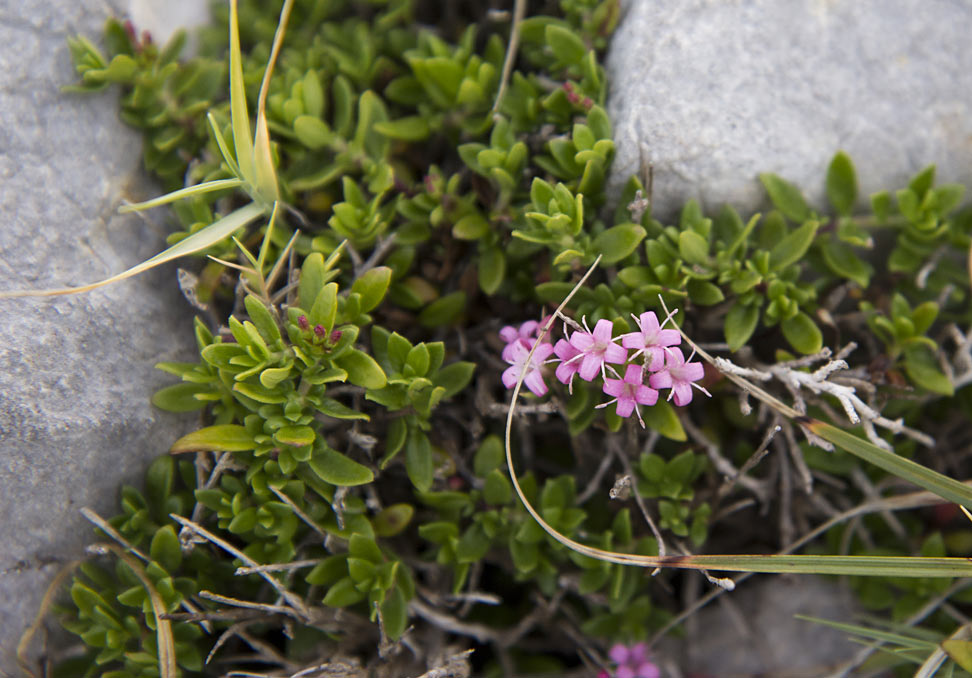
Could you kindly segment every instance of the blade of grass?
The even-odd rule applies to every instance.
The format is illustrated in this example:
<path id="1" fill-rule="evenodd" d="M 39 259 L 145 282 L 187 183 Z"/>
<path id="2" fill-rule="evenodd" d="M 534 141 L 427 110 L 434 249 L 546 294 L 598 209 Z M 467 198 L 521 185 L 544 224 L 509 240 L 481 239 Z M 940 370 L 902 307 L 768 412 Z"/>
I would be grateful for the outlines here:
<path id="1" fill-rule="evenodd" d="M 239 178 L 242 176 L 240 172 L 239 167 L 232 153 L 231 153 L 225 138 L 222 134 L 212 112 L 208 112 L 207 118 L 215 140 L 223 158 L 232 173 Z"/>
<path id="2" fill-rule="evenodd" d="M 950 501 L 965 507 L 972 508 L 972 489 L 960 482 L 894 453 L 880 448 L 869 442 L 837 427 L 818 420 L 806 420 L 798 422 L 815 434 L 851 454 L 860 458 L 901 478 L 905 479 Z"/>
<path id="3" fill-rule="evenodd" d="M 122 205 L 118 210 L 122 213 L 127 213 L 146 210 L 185 198 L 214 191 L 236 188 L 244 184 L 241 180 L 234 178 L 210 181 L 184 188 L 150 200 L 137 203 Z"/>
<path id="4" fill-rule="evenodd" d="M 237 5 L 237 0 L 230 0 L 229 37 L 229 53 L 231 120 L 237 164 L 242 179 L 252 186 L 256 186 L 253 165 L 253 144 L 248 114 L 242 68 L 242 61 L 239 37 Z"/>
<path id="5" fill-rule="evenodd" d="M 821 618 L 797 614 L 795 618 L 819 624 L 872 640 L 879 640 L 906 648 L 920 650 L 932 650 L 937 647 L 937 643 L 905 635 L 888 632 L 863 626 L 837 622 Z"/>
<path id="6" fill-rule="evenodd" d="M 263 206 L 252 203 L 235 211 L 173 245 L 157 255 L 123 272 L 100 281 L 83 286 L 42 290 L 0 291 L 0 298 L 13 298 L 35 296 L 58 296 L 85 292 L 132 277 L 150 269 L 178 258 L 201 251 L 223 240 L 235 231 L 251 222 L 265 213 Z"/>
<path id="7" fill-rule="evenodd" d="M 293 0 L 285 0 L 280 14 L 271 52 L 259 92 L 254 143 L 254 179 L 256 189 L 265 200 L 272 201 L 279 199 L 279 188 L 271 151 L 265 109 L 270 80 L 286 31 L 287 25 L 293 4 Z"/>

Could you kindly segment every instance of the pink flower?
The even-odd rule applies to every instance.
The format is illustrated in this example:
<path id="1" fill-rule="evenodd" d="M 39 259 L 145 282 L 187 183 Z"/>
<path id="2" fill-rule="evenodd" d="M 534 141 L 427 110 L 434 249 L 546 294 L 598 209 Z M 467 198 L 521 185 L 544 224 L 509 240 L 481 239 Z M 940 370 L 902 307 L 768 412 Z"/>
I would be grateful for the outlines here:
<path id="1" fill-rule="evenodd" d="M 557 367 L 555 373 L 556 378 L 562 383 L 568 385 L 568 391 L 572 394 L 572 380 L 575 374 L 580 370 L 581 364 L 578 360 L 573 360 L 578 356 L 582 354 L 577 349 L 565 339 L 561 339 L 554 345 L 554 352 L 561 361 Z"/>
<path id="2" fill-rule="evenodd" d="M 537 347 L 528 364 L 527 360 L 533 343 L 528 346 L 517 340 L 510 344 L 510 355 L 503 358 L 512 365 L 502 373 L 502 381 L 505 387 L 509 389 L 514 387 L 518 380 L 521 372 L 525 371 L 523 382 L 536 396 L 546 395 L 547 389 L 540 370 L 544 362 L 554 350 L 553 344 L 542 343 Z"/>
<path id="3" fill-rule="evenodd" d="M 657 666 L 648 659 L 648 653 L 645 643 L 637 643 L 630 648 L 620 643 L 613 646 L 609 652 L 609 656 L 613 662 L 617 664 L 617 668 L 612 677 L 616 678 L 659 678 L 660 672 Z"/>
<path id="4" fill-rule="evenodd" d="M 586 381 L 593 381 L 599 370 L 604 378 L 604 362 L 622 364 L 627 360 L 627 350 L 615 344 L 612 337 L 613 325 L 610 320 L 600 319 L 592 332 L 584 326 L 586 331 L 575 331 L 570 338 L 569 342 L 579 353 L 570 360 L 580 361 L 579 376 Z"/>
<path id="5" fill-rule="evenodd" d="M 640 331 L 622 335 L 621 339 L 623 347 L 637 350 L 631 357 L 633 359 L 643 352 L 646 356 L 646 365 L 648 370 L 654 372 L 660 370 L 664 364 L 665 347 L 678 345 L 681 341 L 681 337 L 678 331 L 673 329 L 662 330 L 655 313 L 650 311 L 641 314 L 640 318 L 634 317 Z"/>
<path id="6" fill-rule="evenodd" d="M 549 318 L 549 316 L 539 321 L 526 321 L 517 328 L 513 326 L 505 326 L 500 330 L 499 335 L 507 344 L 502 351 L 501 355 L 504 360 L 508 361 L 512 354 L 512 346 L 519 343 L 525 346 L 529 350 L 533 345 L 540 330 L 544 327 L 546 322 Z M 549 341 L 549 333 L 544 341 Z"/>
<path id="7" fill-rule="evenodd" d="M 627 417 L 636 411 L 639 421 L 644 428 L 644 423 L 637 408 L 638 404 L 653 406 L 658 400 L 658 391 L 643 384 L 643 371 L 641 365 L 628 364 L 623 380 L 617 379 L 604 379 L 603 391 L 615 398 L 596 407 L 601 408 L 616 402 L 616 412 L 618 416 Z"/>
<path id="8" fill-rule="evenodd" d="M 681 350 L 677 348 L 666 348 L 665 353 L 665 364 L 663 368 L 650 376 L 649 385 L 653 388 L 660 390 L 666 388 L 672 388 L 668 398 L 678 406 L 683 406 L 689 404 L 693 398 L 692 385 L 707 395 L 712 396 L 705 389 L 694 382 L 704 377 L 704 368 L 700 362 L 686 362 Z M 694 352 L 688 359 L 690 360 L 694 356 Z"/>

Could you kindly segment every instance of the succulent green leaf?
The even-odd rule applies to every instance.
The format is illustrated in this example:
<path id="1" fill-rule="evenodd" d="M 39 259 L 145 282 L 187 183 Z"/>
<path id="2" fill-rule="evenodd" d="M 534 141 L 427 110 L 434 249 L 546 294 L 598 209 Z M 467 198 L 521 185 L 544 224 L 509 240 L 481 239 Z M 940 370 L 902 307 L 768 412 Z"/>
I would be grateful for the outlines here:
<path id="1" fill-rule="evenodd" d="M 373 525 L 376 535 L 382 537 L 390 537 L 398 534 L 407 527 L 414 514 L 414 508 L 411 504 L 399 503 L 385 508 L 376 515 L 373 519 Z"/>
<path id="2" fill-rule="evenodd" d="M 361 297 L 361 312 L 366 313 L 374 309 L 379 305 L 386 294 L 391 281 L 392 269 L 385 266 L 380 266 L 371 269 L 359 277 L 353 284 L 351 289 L 352 293 L 358 293 Z"/>
<path id="3" fill-rule="evenodd" d="M 192 383 L 181 383 L 162 388 L 153 395 L 151 401 L 153 405 L 165 411 L 172 412 L 186 412 L 200 409 L 207 405 L 205 401 L 196 398 L 195 394 L 210 392 L 208 385 Z"/>
<path id="4" fill-rule="evenodd" d="M 755 305 L 746 305 L 736 302 L 727 314 L 724 325 L 725 337 L 731 351 L 736 351 L 748 342 L 756 328 L 759 318 L 759 307 Z"/>
<path id="5" fill-rule="evenodd" d="M 316 433 L 310 426 L 283 426 L 274 433 L 274 440 L 281 444 L 299 447 L 312 444 L 316 438 Z"/>
<path id="6" fill-rule="evenodd" d="M 826 183 L 826 190 L 829 201 L 839 215 L 849 215 L 852 211 L 857 198 L 858 187 L 854 166 L 849 156 L 844 151 L 839 151 L 832 160 L 828 168 Z"/>
<path id="7" fill-rule="evenodd" d="M 545 30 L 545 41 L 559 61 L 567 66 L 581 63 L 586 55 L 587 50 L 582 39 L 569 29 L 555 24 L 548 24 Z"/>
<path id="8" fill-rule="evenodd" d="M 155 532 L 150 545 L 150 557 L 162 566 L 168 573 L 173 574 L 178 570 L 182 562 L 182 554 L 180 542 L 173 526 L 169 524 L 162 527 Z"/>
<path id="9" fill-rule="evenodd" d="M 396 587 L 389 592 L 384 601 L 380 606 L 382 623 L 385 634 L 393 641 L 397 641 L 405 631 L 408 625 L 407 602 L 400 588 Z"/>
<path id="10" fill-rule="evenodd" d="M 491 246 L 481 252 L 478 263 L 478 279 L 480 287 L 485 294 L 492 295 L 497 291 L 502 283 L 505 276 L 506 266 L 506 258 L 503 252 L 499 247 Z"/>
<path id="11" fill-rule="evenodd" d="M 704 280 L 690 279 L 686 285 L 686 289 L 692 302 L 701 306 L 709 306 L 717 304 L 723 301 L 725 297 L 721 289 L 713 283 Z"/>
<path id="12" fill-rule="evenodd" d="M 679 419 L 674 407 L 668 401 L 660 399 L 654 406 L 642 408 L 642 414 L 647 428 L 656 431 L 666 438 L 680 442 L 687 440 L 687 435 Z"/>
<path id="13" fill-rule="evenodd" d="M 344 577 L 335 583 L 328 591 L 323 600 L 323 604 L 329 607 L 339 608 L 348 606 L 363 600 L 367 593 L 359 591 L 355 586 L 355 582 L 349 577 Z"/>
<path id="14" fill-rule="evenodd" d="M 708 263 L 709 259 L 709 243 L 703 236 L 692 230 L 684 230 L 679 233 L 678 250 L 682 259 L 691 264 L 696 264 L 703 265 Z"/>
<path id="15" fill-rule="evenodd" d="M 378 133 L 393 139 L 412 142 L 424 140 L 431 134 L 431 129 L 426 119 L 420 116 L 409 116 L 395 120 L 375 123 L 374 128 Z"/>
<path id="16" fill-rule="evenodd" d="M 419 313 L 419 323 L 426 327 L 438 327 L 454 323 L 465 309 L 466 303 L 466 294 L 460 290 L 444 296 L 432 302 Z"/>
<path id="17" fill-rule="evenodd" d="M 476 367 L 475 363 L 463 361 L 458 361 L 452 363 L 441 369 L 435 377 L 433 383 L 437 386 L 443 387 L 446 391 L 442 398 L 450 398 L 464 389 L 471 380 Z"/>
<path id="18" fill-rule="evenodd" d="M 808 221 L 785 236 L 770 250 L 770 266 L 775 270 L 780 270 L 797 262 L 803 257 L 812 243 L 819 225 L 818 221 Z"/>
<path id="19" fill-rule="evenodd" d="M 810 215 L 810 211 L 802 194 L 797 187 L 777 175 L 770 173 L 759 174 L 760 179 L 767 191 L 774 206 L 790 220 L 801 223 L 807 220 Z"/>
<path id="20" fill-rule="evenodd" d="M 251 435 L 244 426 L 227 424 L 208 426 L 179 438 L 170 448 L 170 452 L 174 454 L 186 452 L 207 451 L 223 451 L 227 452 L 252 450 L 257 446 Z"/>
<path id="21" fill-rule="evenodd" d="M 603 254 L 602 260 L 604 264 L 613 264 L 630 255 L 647 235 L 645 229 L 639 225 L 628 223 L 615 226 L 604 231 L 595 238 L 593 244 L 593 252 Z"/>
<path id="22" fill-rule="evenodd" d="M 950 396 L 954 395 L 954 388 L 950 380 L 941 370 L 933 352 L 928 347 L 921 344 L 915 344 L 907 347 L 904 352 L 904 369 L 910 380 L 918 386 L 939 395 Z"/>
<path id="23" fill-rule="evenodd" d="M 803 312 L 798 312 L 797 314 L 782 321 L 781 326 L 783 333 L 790 345 L 798 351 L 805 354 L 813 354 L 819 352 L 822 347 L 822 334 L 820 330 L 811 318 Z"/>
<path id="24" fill-rule="evenodd" d="M 334 142 L 335 136 L 326 123 L 316 116 L 306 115 L 300 115 L 294 120 L 293 128 L 299 142 L 303 145 L 312 150 L 319 150 L 329 146 Z"/>
<path id="25" fill-rule="evenodd" d="M 823 243 L 821 247 L 823 258 L 828 267 L 836 274 L 854 282 L 862 288 L 866 288 L 874 271 L 871 265 L 857 256 L 853 249 L 846 244 L 835 241 L 827 238 Z"/>
<path id="26" fill-rule="evenodd" d="M 369 483 L 374 480 L 374 475 L 369 468 L 330 448 L 324 448 L 323 450 L 315 452 L 308 464 L 320 479 L 332 485 L 341 486 L 354 486 Z"/>
<path id="27" fill-rule="evenodd" d="M 490 226 L 488 221 L 478 212 L 474 212 L 459 219 L 453 226 L 452 233 L 455 238 L 462 240 L 477 240 L 486 236 L 490 231 Z"/>
<path id="28" fill-rule="evenodd" d="M 339 366 L 348 373 L 348 380 L 355 385 L 370 389 L 382 389 L 387 383 L 387 378 L 383 370 L 371 356 L 357 349 L 350 349 L 336 360 Z"/>
<path id="29" fill-rule="evenodd" d="M 411 431 L 405 446 L 405 460 L 407 475 L 415 487 L 421 492 L 427 492 L 432 486 L 434 471 L 431 445 L 426 435 L 419 431 Z"/>

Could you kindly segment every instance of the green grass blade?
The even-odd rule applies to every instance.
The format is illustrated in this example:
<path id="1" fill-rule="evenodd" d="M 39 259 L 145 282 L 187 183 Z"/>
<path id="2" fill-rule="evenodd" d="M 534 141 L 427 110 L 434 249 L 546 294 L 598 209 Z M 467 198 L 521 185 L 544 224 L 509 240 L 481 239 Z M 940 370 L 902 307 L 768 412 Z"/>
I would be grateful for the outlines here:
<path id="1" fill-rule="evenodd" d="M 972 488 L 960 482 L 910 460 L 878 447 L 870 442 L 836 427 L 817 420 L 799 422 L 813 433 L 830 442 L 849 453 L 952 502 L 972 509 Z"/>
<path id="2" fill-rule="evenodd" d="M 0 292 L 0 298 L 8 298 L 34 296 L 57 296 L 84 292 L 132 277 L 150 269 L 180 257 L 195 253 L 214 245 L 229 236 L 235 231 L 251 222 L 265 213 L 265 209 L 258 204 L 252 203 L 235 211 L 173 245 L 155 256 L 123 272 L 98 282 L 78 287 L 43 290 L 9 291 Z"/>
<path id="3" fill-rule="evenodd" d="M 119 208 L 119 212 L 126 213 L 145 210 L 166 204 L 188 197 L 209 192 L 234 188 L 241 186 L 243 182 L 236 178 L 210 181 L 184 188 L 150 200 L 138 203 L 123 205 Z"/>
<path id="4" fill-rule="evenodd" d="M 966 558 L 948 557 L 943 558 L 894 556 L 806 555 L 700 555 L 696 556 L 669 556 L 663 557 L 627 556 L 640 559 L 629 563 L 652 567 L 661 566 L 726 571 L 772 573 L 821 574 L 899 577 L 972 577 L 972 561 Z"/>
<path id="5" fill-rule="evenodd" d="M 237 164 L 242 179 L 251 185 L 255 185 L 255 178 L 253 168 L 253 145 L 242 70 L 242 62 L 238 24 L 237 0 L 230 0 L 229 41 L 231 120 Z"/>
<path id="6" fill-rule="evenodd" d="M 937 643 L 908 636 L 884 631 L 868 627 L 844 623 L 836 622 L 830 620 L 797 614 L 796 618 L 826 626 L 871 640 L 887 642 L 905 648 L 915 650 L 930 651 L 935 649 L 938 645 Z"/>
<path id="7" fill-rule="evenodd" d="M 241 177 L 239 167 L 232 153 L 231 153 L 225 138 L 219 128 L 213 115 L 209 111 L 207 118 L 215 140 L 223 158 L 230 170 L 237 178 Z"/>

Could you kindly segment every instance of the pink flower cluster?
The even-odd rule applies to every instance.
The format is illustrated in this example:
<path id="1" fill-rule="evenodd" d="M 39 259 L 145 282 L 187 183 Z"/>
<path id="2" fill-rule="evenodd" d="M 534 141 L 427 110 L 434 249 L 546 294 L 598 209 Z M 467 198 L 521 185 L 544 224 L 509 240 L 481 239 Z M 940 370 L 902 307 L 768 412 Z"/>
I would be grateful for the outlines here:
<path id="1" fill-rule="evenodd" d="M 617 665 L 613 673 L 602 671 L 598 674 L 598 678 L 659 678 L 660 672 L 657 666 L 649 660 L 646 643 L 641 642 L 629 647 L 619 643 L 614 645 L 609 652 L 610 659 Z"/>
<path id="2" fill-rule="evenodd" d="M 613 337 L 613 323 L 605 319 L 599 320 L 592 331 L 585 325 L 571 333 L 565 328 L 565 337 L 553 345 L 544 340 L 530 356 L 530 350 L 549 319 L 525 322 L 518 328 L 506 326 L 499 333 L 506 344 L 501 357 L 511 365 L 501 376 L 506 388 L 513 388 L 523 371 L 525 385 L 537 396 L 544 396 L 548 390 L 543 375 L 543 366 L 548 363 L 558 363 L 554 376 L 572 392 L 574 376 L 591 383 L 600 375 L 603 392 L 613 398 L 597 407 L 605 407 L 616 402 L 616 413 L 623 418 L 635 413 L 644 427 L 638 405 L 655 405 L 660 389 L 670 389 L 668 399 L 679 406 L 690 404 L 693 396 L 692 386 L 709 395 L 707 391 L 695 382 L 704 376 L 703 364 L 685 358 L 679 346 L 682 337 L 677 330 L 663 328 L 655 313 L 650 311 L 633 318 L 639 330 Z M 622 377 L 615 365 L 626 366 Z"/>

